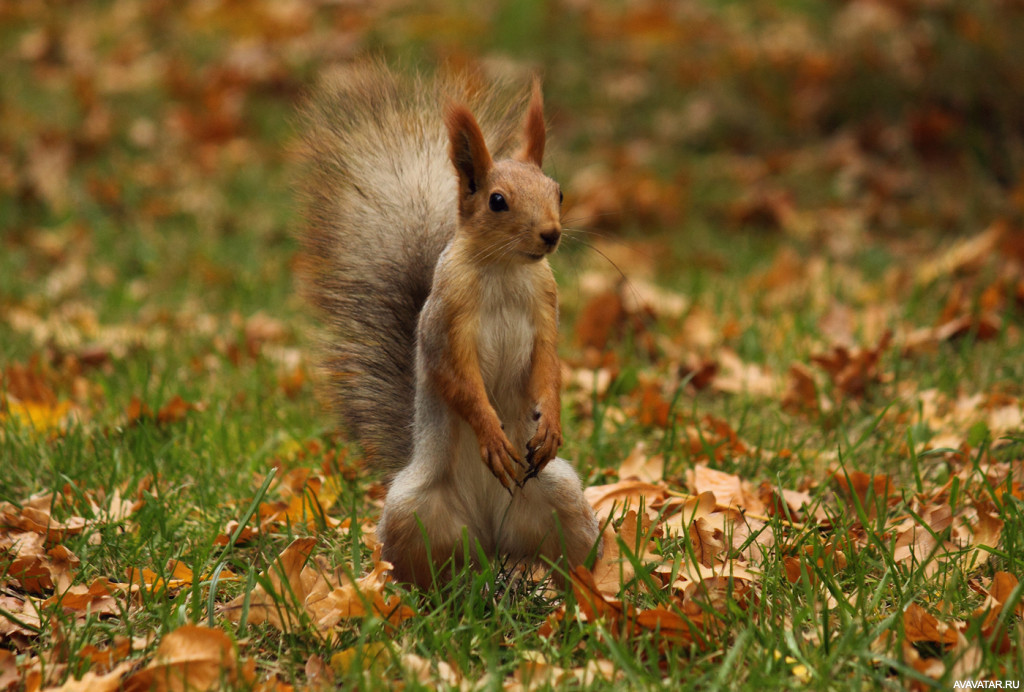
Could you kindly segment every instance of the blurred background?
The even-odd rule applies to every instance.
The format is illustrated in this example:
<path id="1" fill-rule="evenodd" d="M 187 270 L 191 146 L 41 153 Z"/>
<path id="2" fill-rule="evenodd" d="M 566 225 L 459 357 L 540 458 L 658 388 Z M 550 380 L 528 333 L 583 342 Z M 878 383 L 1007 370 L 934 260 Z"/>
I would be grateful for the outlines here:
<path id="1" fill-rule="evenodd" d="M 750 0 L 551 0 L 491 1 L 117 0 L 110 2 L 0 2 L 0 230 L 0 302 L 43 311 L 87 294 L 111 317 L 146 306 L 201 302 L 209 309 L 283 306 L 290 298 L 291 232 L 298 220 L 291 191 L 294 106 L 319 72 L 328 65 L 371 53 L 426 72 L 445 62 L 502 73 L 543 72 L 553 148 L 548 170 L 564 184 L 569 221 L 582 235 L 660 238 L 659 272 L 728 271 L 767 262 L 780 244 L 884 272 L 952 234 L 974 234 L 999 223 L 1002 250 L 1022 254 L 1019 230 L 1024 201 L 1024 3 L 1014 0 Z"/>

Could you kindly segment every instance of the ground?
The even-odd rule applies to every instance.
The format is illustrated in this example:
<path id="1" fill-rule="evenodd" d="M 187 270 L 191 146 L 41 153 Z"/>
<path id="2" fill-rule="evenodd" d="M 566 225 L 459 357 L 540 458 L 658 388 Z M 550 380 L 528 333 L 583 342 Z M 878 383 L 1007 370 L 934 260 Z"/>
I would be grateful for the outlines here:
<path id="1" fill-rule="evenodd" d="M 118 2 L 0 3 L 0 368 L 0 690 L 153 688 L 306 689 L 397 686 L 638 688 L 666 684 L 708 688 L 923 688 L 1019 681 L 1022 653 L 1024 417 L 1024 181 L 1024 11 L 1012 3 L 853 0 L 845 3 L 563 0 L 502 3 Z M 445 590 L 422 593 L 389 582 L 373 536 L 383 490 L 315 393 L 314 319 L 294 291 L 296 107 L 320 70 L 368 53 L 421 72 L 447 65 L 525 80 L 542 73 L 550 134 L 548 171 L 565 191 L 565 241 L 552 262 L 561 286 L 564 456 L 575 462 L 606 530 L 604 558 L 560 590 L 504 564 L 464 574 Z"/>

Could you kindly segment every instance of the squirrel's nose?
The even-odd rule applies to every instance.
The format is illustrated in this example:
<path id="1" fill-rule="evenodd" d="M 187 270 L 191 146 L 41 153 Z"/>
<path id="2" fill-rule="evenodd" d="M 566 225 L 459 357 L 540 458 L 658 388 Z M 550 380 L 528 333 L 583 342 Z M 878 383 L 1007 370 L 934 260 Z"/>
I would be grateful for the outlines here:
<path id="1" fill-rule="evenodd" d="M 540 237 L 548 248 L 553 248 L 558 244 L 560 237 L 562 231 L 558 228 L 553 228 L 540 233 Z"/>

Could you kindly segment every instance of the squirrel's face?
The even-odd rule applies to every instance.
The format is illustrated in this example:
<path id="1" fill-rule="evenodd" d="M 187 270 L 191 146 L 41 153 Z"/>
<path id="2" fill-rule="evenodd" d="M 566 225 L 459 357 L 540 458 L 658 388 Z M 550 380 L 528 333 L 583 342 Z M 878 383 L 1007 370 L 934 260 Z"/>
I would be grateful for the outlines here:
<path id="1" fill-rule="evenodd" d="M 560 220 L 562 195 L 558 183 L 545 175 L 536 165 L 513 160 L 502 160 L 495 163 L 478 189 L 460 204 L 460 225 L 482 258 L 505 262 L 528 263 L 539 261 L 554 251 L 559 243 L 562 229 Z"/>
<path id="2" fill-rule="evenodd" d="M 470 243 L 477 258 L 480 262 L 529 263 L 538 262 L 556 249 L 561 235 L 560 211 L 562 198 L 559 185 L 540 170 L 546 141 L 540 83 L 535 81 L 524 124 L 523 148 L 514 159 L 494 161 L 487 148 L 482 131 L 474 117 L 465 106 L 451 104 L 445 111 L 445 120 L 450 142 L 450 157 L 458 179 L 459 232 Z"/>

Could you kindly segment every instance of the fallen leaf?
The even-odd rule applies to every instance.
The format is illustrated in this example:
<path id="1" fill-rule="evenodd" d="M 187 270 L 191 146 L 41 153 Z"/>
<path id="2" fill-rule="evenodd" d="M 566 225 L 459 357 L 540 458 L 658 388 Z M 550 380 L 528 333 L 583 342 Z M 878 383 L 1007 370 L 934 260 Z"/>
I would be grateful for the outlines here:
<path id="1" fill-rule="evenodd" d="M 761 515 L 765 513 L 765 507 L 749 482 L 745 481 L 738 476 L 710 468 L 705 464 L 699 464 L 687 473 L 689 486 L 698 494 L 709 492 L 713 494 L 719 504 L 742 509 Z"/>
<path id="2" fill-rule="evenodd" d="M 747 394 L 755 396 L 776 397 L 783 388 L 780 381 L 765 368 L 759 365 L 745 362 L 733 351 L 727 348 L 722 348 L 718 355 L 718 369 L 712 382 L 712 388 L 719 391 L 735 394 Z"/>
<path id="3" fill-rule="evenodd" d="M 122 679 L 133 666 L 132 662 L 124 662 L 105 674 L 99 674 L 89 671 L 79 680 L 70 679 L 61 686 L 46 688 L 46 692 L 117 692 L 122 689 Z"/>
<path id="4" fill-rule="evenodd" d="M 122 610 L 122 604 L 116 596 L 118 589 L 105 578 L 98 578 L 88 587 L 84 585 L 72 586 L 59 595 L 52 596 L 44 602 L 44 606 L 50 606 L 58 603 L 65 612 L 75 612 L 87 615 L 119 615 Z"/>
<path id="5" fill-rule="evenodd" d="M 984 231 L 970 238 L 959 241 L 937 255 L 918 264 L 915 279 L 919 285 L 927 285 L 942 277 L 964 272 L 977 270 L 997 249 L 1007 226 L 1006 221 L 996 221 Z"/>
<path id="6" fill-rule="evenodd" d="M 21 675 L 17 663 L 17 657 L 13 652 L 6 649 L 0 649 L 0 691 L 9 691 L 14 690 L 21 680 Z M 0 629 L 0 634 L 4 633 L 1 627 Z"/>
<path id="7" fill-rule="evenodd" d="M 618 514 L 631 508 L 637 510 L 643 509 L 650 518 L 654 518 L 659 514 L 653 507 L 668 496 L 664 486 L 642 481 L 624 480 L 616 483 L 589 487 L 584 490 L 585 498 L 594 510 L 599 522 L 603 522 L 614 514 Z"/>
<path id="8" fill-rule="evenodd" d="M 641 519 L 634 510 L 630 510 L 623 519 L 616 532 L 607 527 L 602 537 L 603 552 L 591 571 L 594 582 L 599 591 L 606 596 L 614 596 L 620 592 L 623 585 L 632 581 L 636 573 L 633 563 L 644 564 L 660 561 L 661 557 L 654 553 L 651 538 L 658 530 L 646 515 Z M 627 556 L 623 555 L 623 550 L 627 552 Z"/>
<path id="9" fill-rule="evenodd" d="M 379 548 L 374 554 L 373 571 L 353 583 L 340 568 L 331 569 L 321 556 L 310 561 L 310 555 L 316 543 L 316 538 L 299 538 L 288 546 L 262 577 L 269 582 L 269 590 L 260 583 L 250 594 L 238 596 L 220 609 L 230 620 L 239 621 L 246 598 L 249 602 L 249 623 L 256 624 L 266 622 L 283 631 L 289 631 L 306 618 L 322 632 L 327 632 L 342 620 L 374 615 L 394 625 L 414 615 L 414 611 L 403 603 L 398 595 L 386 599 L 383 592 L 391 564 L 380 560 Z"/>
<path id="10" fill-rule="evenodd" d="M 241 617 L 244 604 L 248 600 L 248 621 L 251 625 L 266 622 L 283 631 L 289 631 L 296 624 L 306 597 L 324 577 L 315 569 L 303 570 L 316 542 L 316 538 L 296 538 L 262 575 L 269 583 L 269 591 L 261 584 L 257 585 L 249 595 L 244 594 L 237 597 L 223 607 L 224 614 L 233 621 L 238 622 Z"/>
<path id="11" fill-rule="evenodd" d="M 133 674 L 124 681 L 124 692 L 142 692 L 146 690 L 154 690 L 158 692 L 180 692 L 218 689 L 225 684 L 232 684 L 241 678 L 233 642 L 223 630 L 196 625 L 185 625 L 167 634 L 159 644 L 152 661 L 143 669 Z"/>
<path id="12" fill-rule="evenodd" d="M 621 464 L 619 470 L 619 477 L 624 480 L 634 479 L 650 483 L 661 481 L 664 474 L 664 458 L 661 454 L 646 455 L 646 444 L 642 441 L 638 441 L 631 452 Z"/>
<path id="13" fill-rule="evenodd" d="M 817 386 L 809 368 L 799 363 L 795 363 L 790 366 L 787 377 L 785 390 L 782 396 L 781 402 L 784 409 L 793 412 L 804 412 L 813 414 L 820 412 L 822 408 Z"/>
<path id="14" fill-rule="evenodd" d="M 852 500 L 855 496 L 857 501 L 870 518 L 876 516 L 879 502 L 884 507 L 893 504 L 899 500 L 893 482 L 887 474 L 870 475 L 861 471 L 836 472 L 832 477 L 844 495 Z"/>
<path id="15" fill-rule="evenodd" d="M 956 628 L 941 622 L 923 608 L 915 603 L 910 603 L 904 611 L 903 618 L 904 631 L 908 642 L 931 642 L 950 647 L 957 643 L 957 632 Z"/>
<path id="16" fill-rule="evenodd" d="M 923 508 L 919 514 L 924 524 L 913 518 L 908 519 L 903 527 L 897 530 L 897 536 L 892 557 L 895 562 L 913 561 L 914 563 L 924 565 L 924 572 L 930 575 L 939 569 L 937 558 L 943 557 L 947 551 L 943 543 L 939 543 L 943 534 L 952 524 L 952 511 L 948 504 Z"/>
<path id="17" fill-rule="evenodd" d="M 841 345 L 834 346 L 830 351 L 812 356 L 812 361 L 827 372 L 837 391 L 843 395 L 858 398 L 864 396 L 871 385 L 877 384 L 885 379 L 879 368 L 880 361 L 892 341 L 892 333 L 887 331 L 883 335 L 875 347 L 850 349 Z"/>

